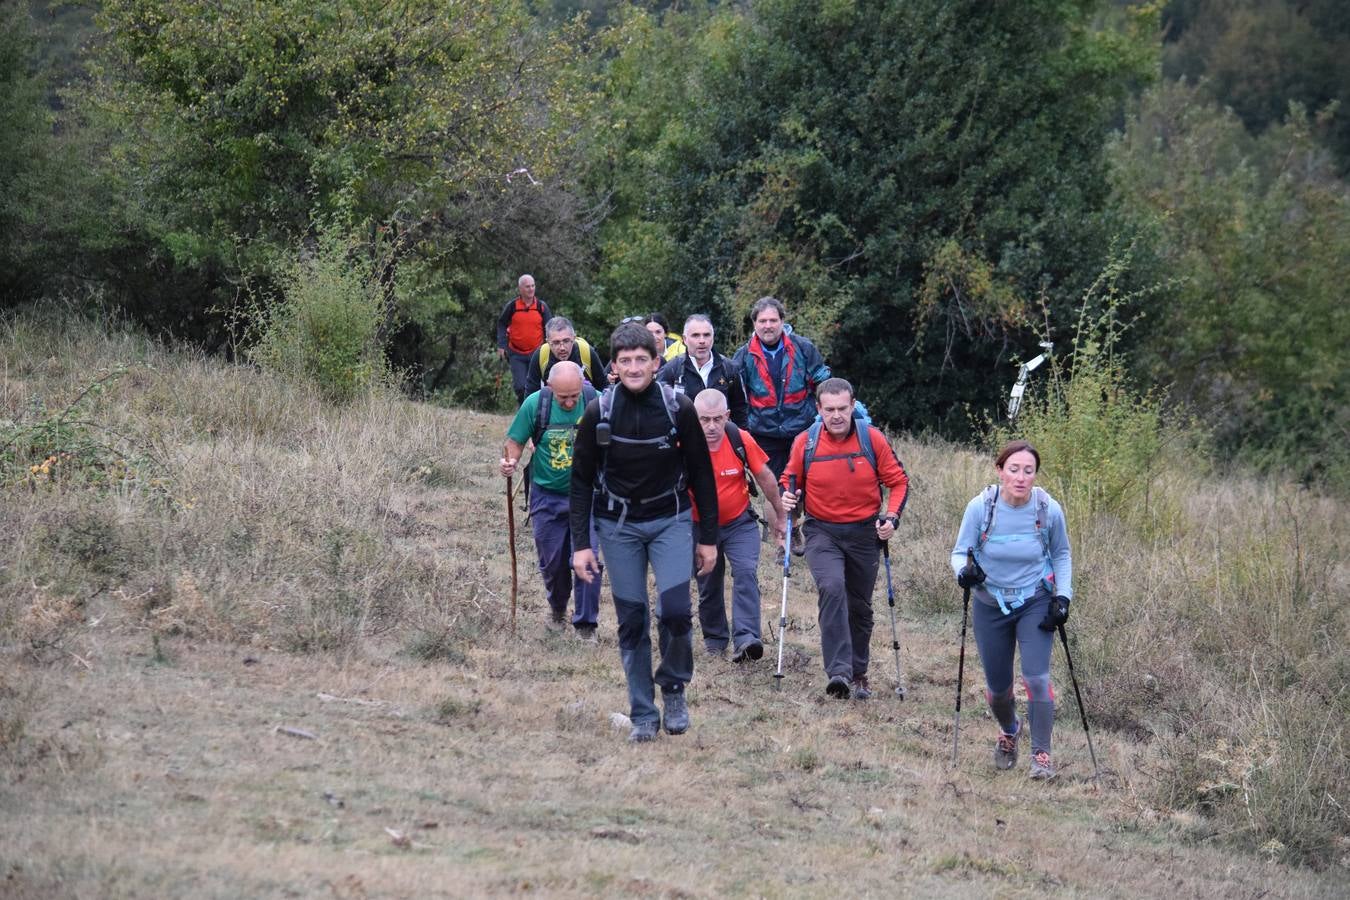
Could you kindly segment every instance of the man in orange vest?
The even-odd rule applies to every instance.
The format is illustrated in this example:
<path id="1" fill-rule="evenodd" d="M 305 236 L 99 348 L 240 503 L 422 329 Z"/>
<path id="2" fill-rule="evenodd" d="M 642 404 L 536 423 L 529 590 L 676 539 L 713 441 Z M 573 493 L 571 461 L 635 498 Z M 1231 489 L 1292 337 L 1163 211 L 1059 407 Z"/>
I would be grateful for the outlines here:
<path id="1" fill-rule="evenodd" d="M 499 358 L 508 359 L 512 376 L 512 385 L 519 405 L 527 394 L 527 377 L 531 356 L 545 341 L 545 323 L 553 317 L 546 304 L 535 296 L 536 286 L 532 275 L 522 274 L 518 282 L 519 292 L 517 297 L 505 306 L 497 321 L 496 335 Z"/>

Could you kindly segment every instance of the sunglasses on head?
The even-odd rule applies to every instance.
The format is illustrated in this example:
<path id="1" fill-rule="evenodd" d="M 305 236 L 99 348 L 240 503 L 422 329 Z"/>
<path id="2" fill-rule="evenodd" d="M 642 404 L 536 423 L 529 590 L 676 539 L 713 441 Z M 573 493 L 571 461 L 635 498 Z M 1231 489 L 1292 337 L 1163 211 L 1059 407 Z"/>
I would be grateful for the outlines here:
<path id="1" fill-rule="evenodd" d="M 629 316 L 622 319 L 620 324 L 637 323 L 643 323 L 647 320 L 645 316 Z"/>

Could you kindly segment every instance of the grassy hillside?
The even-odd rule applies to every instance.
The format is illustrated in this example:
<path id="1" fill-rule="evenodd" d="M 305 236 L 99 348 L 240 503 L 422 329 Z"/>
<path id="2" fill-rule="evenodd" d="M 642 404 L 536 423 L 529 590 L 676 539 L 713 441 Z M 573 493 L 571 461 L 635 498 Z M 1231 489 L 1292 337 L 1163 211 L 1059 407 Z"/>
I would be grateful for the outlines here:
<path id="1" fill-rule="evenodd" d="M 783 690 L 774 690 L 772 656 L 746 667 L 699 656 L 689 695 L 693 726 L 687 735 L 632 748 L 610 715 L 627 711 L 611 607 L 602 606 L 599 647 L 549 634 L 527 527 L 522 525 L 518 629 L 512 634 L 503 482 L 494 470 L 506 419 L 377 397 L 335 409 L 301 386 L 150 344 L 141 337 L 28 313 L 0 327 L 0 810 L 0 894 L 7 896 L 406 896 L 532 893 L 542 896 L 1343 896 L 1350 856 L 1345 725 L 1350 685 L 1343 506 L 1272 484 L 1208 479 L 1178 466 L 1157 474 L 1156 503 L 1137 521 L 1075 520 L 1075 657 L 1105 778 L 1094 780 L 1067 673 L 1057 652 L 1059 780 L 1046 786 L 990 769 L 993 726 L 984 709 L 978 657 L 968 646 L 960 766 L 949 768 L 960 605 L 944 560 L 963 505 L 991 475 L 987 459 L 951 446 L 897 440 L 914 492 L 894 553 L 907 701 L 895 698 L 884 583 L 878 584 L 872 702 L 825 701 L 809 574 L 793 569 Z M 764 562 L 765 622 L 775 622 L 779 575 Z"/>

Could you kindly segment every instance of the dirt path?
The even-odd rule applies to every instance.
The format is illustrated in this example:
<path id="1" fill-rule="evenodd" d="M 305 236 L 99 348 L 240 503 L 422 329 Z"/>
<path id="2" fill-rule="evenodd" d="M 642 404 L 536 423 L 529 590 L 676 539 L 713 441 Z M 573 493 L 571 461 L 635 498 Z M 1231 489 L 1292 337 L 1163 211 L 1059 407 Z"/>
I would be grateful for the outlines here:
<path id="1" fill-rule="evenodd" d="M 874 655 L 886 683 L 871 702 L 825 701 L 810 640 L 789 641 L 790 668 L 782 692 L 774 691 L 770 657 L 748 667 L 701 658 L 689 696 L 694 725 L 689 734 L 631 748 L 609 719 L 625 702 L 609 610 L 598 648 L 546 633 L 527 617 L 517 639 L 503 633 L 469 651 L 462 665 L 420 664 L 373 649 L 345 660 L 181 641 L 162 643 L 158 659 L 143 632 L 100 634 L 88 662 L 11 668 L 5 684 L 26 693 L 29 716 L 0 785 L 0 895 L 20 897 L 408 897 L 532 893 L 542 896 L 1345 896 L 1335 879 L 1282 867 L 1207 844 L 1202 822 L 1144 822 L 1119 789 L 1093 790 L 1080 730 L 1065 726 L 1059 735 L 1064 775 L 1051 786 L 1030 783 L 1021 771 L 994 776 L 988 764 L 990 728 L 972 697 L 960 768 L 949 770 L 951 638 L 905 623 L 910 698 L 890 697 L 889 626 L 879 627 Z M 1127 765 L 1128 745 L 1102 734 L 1099 745 L 1106 766 Z"/>

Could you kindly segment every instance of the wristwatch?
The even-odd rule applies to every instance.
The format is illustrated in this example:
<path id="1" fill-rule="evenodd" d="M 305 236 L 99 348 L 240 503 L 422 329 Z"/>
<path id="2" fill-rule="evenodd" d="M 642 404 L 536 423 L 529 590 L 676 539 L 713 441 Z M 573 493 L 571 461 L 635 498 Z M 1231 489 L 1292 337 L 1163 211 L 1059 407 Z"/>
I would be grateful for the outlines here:
<path id="1" fill-rule="evenodd" d="M 899 520 L 899 516 L 894 514 L 890 514 L 884 517 L 883 517 L 885 521 L 889 521 L 894 529 L 898 528 Z"/>

